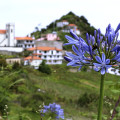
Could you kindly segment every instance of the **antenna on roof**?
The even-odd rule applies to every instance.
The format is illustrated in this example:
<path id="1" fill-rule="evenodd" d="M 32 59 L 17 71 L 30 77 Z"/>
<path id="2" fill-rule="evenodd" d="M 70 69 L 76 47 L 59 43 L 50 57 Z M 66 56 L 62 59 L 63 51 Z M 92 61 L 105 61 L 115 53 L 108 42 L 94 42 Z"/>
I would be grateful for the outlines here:
<path id="1" fill-rule="evenodd" d="M 41 22 L 39 25 L 38 23 L 38 28 L 40 32 L 40 39 L 41 37 L 41 33 L 42 35 L 41 31 L 42 32 L 39 26 L 41 26 Z"/>

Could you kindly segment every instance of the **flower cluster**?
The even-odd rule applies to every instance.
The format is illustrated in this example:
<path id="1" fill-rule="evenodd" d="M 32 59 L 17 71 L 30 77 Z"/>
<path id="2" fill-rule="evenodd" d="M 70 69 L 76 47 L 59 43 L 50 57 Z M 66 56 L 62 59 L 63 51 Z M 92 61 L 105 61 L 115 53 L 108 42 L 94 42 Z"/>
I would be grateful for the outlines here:
<path id="1" fill-rule="evenodd" d="M 94 31 L 94 35 L 93 36 L 88 34 L 87 32 L 86 37 L 86 41 L 82 39 L 83 38 L 77 36 L 72 30 L 70 30 L 70 34 L 73 36 L 71 37 L 67 35 L 65 36 L 68 41 L 68 43 L 63 44 L 66 45 L 72 45 L 72 49 L 74 53 L 74 54 L 71 52 L 66 52 L 66 55 L 68 55 L 63 58 L 70 63 L 66 64 L 69 66 L 69 65 L 75 67 L 75 66 L 79 66 L 79 71 L 83 66 L 87 65 L 88 66 L 94 66 L 94 70 L 97 71 L 101 71 L 102 76 L 108 69 L 119 62 L 120 62 L 120 40 L 119 42 L 118 37 L 119 33 L 118 32 L 120 28 L 120 23 L 118 26 L 115 31 L 110 25 L 110 23 L 106 29 L 106 31 L 105 36 L 102 35 L 100 29 Z"/>
<path id="2" fill-rule="evenodd" d="M 47 105 L 49 106 L 45 105 L 44 106 L 44 107 L 42 111 L 41 110 L 42 113 L 51 112 L 56 114 L 56 119 L 61 119 L 59 118 L 64 119 L 64 112 L 62 108 L 61 110 L 61 106 L 58 104 L 54 103 L 52 104 Z"/>

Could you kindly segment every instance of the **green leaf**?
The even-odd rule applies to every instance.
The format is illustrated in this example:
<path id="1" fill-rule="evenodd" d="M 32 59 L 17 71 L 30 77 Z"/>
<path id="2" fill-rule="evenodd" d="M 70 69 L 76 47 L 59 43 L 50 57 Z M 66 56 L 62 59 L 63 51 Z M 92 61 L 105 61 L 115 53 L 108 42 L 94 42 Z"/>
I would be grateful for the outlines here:
<path id="1" fill-rule="evenodd" d="M 114 93 L 116 94 L 119 94 L 120 92 L 120 90 L 114 90 L 116 89 L 110 91 Z"/>
<path id="2" fill-rule="evenodd" d="M 105 81 L 105 84 L 112 85 L 115 83 L 112 81 Z"/>
<path id="3" fill-rule="evenodd" d="M 13 83 L 9 85 L 8 89 L 14 85 L 18 83 L 22 82 L 26 79 L 20 79 L 18 80 Z"/>

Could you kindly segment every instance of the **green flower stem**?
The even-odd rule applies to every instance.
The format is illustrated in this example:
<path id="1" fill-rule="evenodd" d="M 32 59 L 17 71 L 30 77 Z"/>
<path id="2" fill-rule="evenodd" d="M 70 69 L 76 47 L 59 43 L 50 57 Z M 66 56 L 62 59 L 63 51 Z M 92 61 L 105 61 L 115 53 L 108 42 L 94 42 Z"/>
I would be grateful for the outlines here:
<path id="1" fill-rule="evenodd" d="M 104 80 L 105 74 L 103 75 L 101 75 L 101 81 L 100 88 L 100 92 L 99 103 L 98 112 L 98 116 L 97 120 L 102 120 L 102 116 L 103 104 L 104 90 Z"/>

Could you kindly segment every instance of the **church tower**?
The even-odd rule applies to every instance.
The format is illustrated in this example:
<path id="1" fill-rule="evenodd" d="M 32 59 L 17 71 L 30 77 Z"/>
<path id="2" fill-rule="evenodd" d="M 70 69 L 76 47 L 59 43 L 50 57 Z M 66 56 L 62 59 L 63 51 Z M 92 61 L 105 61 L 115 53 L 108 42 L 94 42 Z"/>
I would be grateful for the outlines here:
<path id="1" fill-rule="evenodd" d="M 15 46 L 16 42 L 15 41 L 15 25 L 13 23 L 9 23 L 7 24 L 6 25 L 6 36 L 7 42 L 7 46 L 12 46 L 10 47 Z"/>

